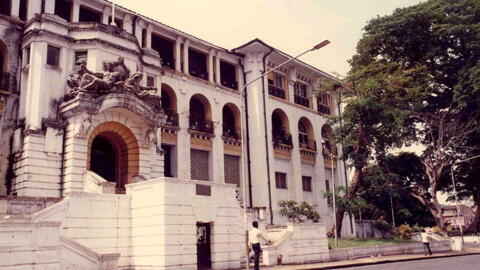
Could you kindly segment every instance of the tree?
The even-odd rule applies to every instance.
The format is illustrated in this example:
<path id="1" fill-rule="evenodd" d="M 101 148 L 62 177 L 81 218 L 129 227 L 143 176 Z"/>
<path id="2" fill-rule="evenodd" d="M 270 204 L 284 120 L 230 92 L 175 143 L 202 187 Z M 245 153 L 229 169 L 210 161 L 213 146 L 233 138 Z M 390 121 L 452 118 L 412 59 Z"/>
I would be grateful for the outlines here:
<path id="1" fill-rule="evenodd" d="M 413 195 L 428 208 L 440 229 L 445 230 L 446 226 L 437 197 L 442 177 L 453 162 L 470 155 L 469 151 L 464 151 L 469 136 L 479 128 L 480 76 L 480 2 L 475 0 L 431 0 L 414 6 L 396 10 L 392 15 L 376 18 L 370 21 L 364 29 L 365 33 L 357 46 L 357 52 L 351 60 L 352 68 L 348 76 L 354 79 L 367 76 L 366 83 L 355 85 L 359 92 L 374 88 L 378 90 L 371 94 L 388 97 L 377 101 L 381 103 L 372 105 L 379 107 L 386 107 L 408 119 L 402 123 L 409 123 L 415 141 L 421 143 L 425 149 L 419 160 L 428 179 L 428 187 L 419 185 Z M 370 151 L 375 151 L 377 160 L 382 160 L 385 149 L 375 143 Z M 388 142 L 396 142 L 398 134 L 386 134 L 384 139 Z M 370 109 L 371 103 L 360 104 L 360 108 L 353 108 L 359 112 Z M 372 128 L 371 122 L 364 122 L 362 129 Z M 407 144 L 413 140 L 406 137 L 402 141 Z"/>
<path id="2" fill-rule="evenodd" d="M 412 194 L 414 187 L 412 180 L 417 184 L 424 185 L 426 177 L 418 157 L 412 153 L 401 153 L 397 155 L 388 155 L 380 165 L 375 164 L 367 168 L 365 172 L 365 180 L 359 188 L 359 194 L 370 205 L 362 213 L 362 217 L 368 219 L 379 219 L 383 216 L 388 222 L 393 223 L 392 219 L 395 218 L 396 224 L 404 224 L 426 226 L 431 226 L 435 223 L 432 217 L 428 211 Z M 392 217 L 392 209 L 395 216 L 396 217 Z"/>
<path id="3" fill-rule="evenodd" d="M 319 212 L 315 211 L 312 205 L 304 201 L 300 203 L 292 200 L 282 200 L 277 203 L 280 207 L 279 212 L 280 216 L 285 216 L 290 222 L 295 223 L 303 223 L 309 221 L 314 223 L 318 223 L 320 219 Z"/>

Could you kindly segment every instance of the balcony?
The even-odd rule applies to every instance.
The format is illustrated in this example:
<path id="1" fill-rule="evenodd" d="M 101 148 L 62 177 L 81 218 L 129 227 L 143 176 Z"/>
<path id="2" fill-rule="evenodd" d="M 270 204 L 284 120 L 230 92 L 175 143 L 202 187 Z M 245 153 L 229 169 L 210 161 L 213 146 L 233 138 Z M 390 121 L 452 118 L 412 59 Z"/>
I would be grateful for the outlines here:
<path id="1" fill-rule="evenodd" d="M 223 136 L 224 140 L 231 140 L 240 141 L 241 139 L 241 133 L 240 129 L 233 129 L 226 127 L 224 127 L 223 130 Z"/>
<path id="2" fill-rule="evenodd" d="M 318 104 L 318 109 L 317 109 L 319 113 L 324 114 L 331 114 L 331 110 L 329 106 L 322 104 Z"/>
<path id="3" fill-rule="evenodd" d="M 289 134 L 273 134 L 273 140 L 274 146 L 281 146 L 281 145 L 293 147 L 292 140 L 292 136 Z"/>
<path id="4" fill-rule="evenodd" d="M 189 128 L 191 131 L 195 131 L 209 134 L 213 134 L 214 132 L 214 126 L 212 121 L 208 120 L 201 120 L 190 116 L 189 119 Z"/>
<path id="5" fill-rule="evenodd" d="M 166 108 L 165 111 L 166 121 L 164 125 L 167 126 L 169 126 L 178 127 L 179 119 L 178 113 L 171 109 Z"/>
<path id="6" fill-rule="evenodd" d="M 196 69 L 189 68 L 189 74 L 194 77 L 196 77 L 204 80 L 208 80 L 208 72 L 204 70 Z"/>
<path id="7" fill-rule="evenodd" d="M 322 146 L 322 153 L 325 160 L 329 160 L 336 159 L 337 157 L 337 149 L 332 142 L 326 141 L 328 142 L 324 142 Z"/>
<path id="8" fill-rule="evenodd" d="M 6 72 L 0 72 L 0 92 L 12 92 L 12 82 L 14 82 L 14 78 L 10 73 Z"/>
<path id="9" fill-rule="evenodd" d="M 310 107 L 310 102 L 308 98 L 302 96 L 296 95 L 294 95 L 294 102 L 297 104 L 301 105 L 305 107 Z"/>
<path id="10" fill-rule="evenodd" d="M 301 149 L 304 149 L 312 151 L 317 151 L 317 145 L 315 140 L 313 140 L 306 138 L 300 138 L 299 145 Z"/>
<path id="11" fill-rule="evenodd" d="M 235 81 L 226 80 L 222 80 L 221 83 L 222 86 L 236 90 L 237 88 L 237 82 Z"/>
<path id="12" fill-rule="evenodd" d="M 280 98 L 285 99 L 285 90 L 276 87 L 272 85 L 269 85 L 268 88 L 269 94 L 276 97 Z"/>

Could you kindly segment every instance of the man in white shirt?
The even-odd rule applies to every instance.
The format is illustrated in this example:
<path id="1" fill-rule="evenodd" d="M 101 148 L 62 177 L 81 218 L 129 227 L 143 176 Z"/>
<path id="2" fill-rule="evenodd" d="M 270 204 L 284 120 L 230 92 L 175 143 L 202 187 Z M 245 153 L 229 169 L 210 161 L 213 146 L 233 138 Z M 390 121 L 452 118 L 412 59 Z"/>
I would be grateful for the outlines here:
<path id="1" fill-rule="evenodd" d="M 423 229 L 420 235 L 421 236 L 421 240 L 423 244 L 425 257 L 427 255 L 427 251 L 429 255 L 432 255 L 432 252 L 429 245 L 429 234 Z"/>
<path id="2" fill-rule="evenodd" d="M 255 265 L 254 266 L 254 270 L 259 270 L 259 261 L 261 250 L 260 243 L 260 239 L 264 239 L 267 243 L 271 243 L 271 241 L 264 236 L 260 231 L 258 228 L 258 222 L 253 220 L 252 224 L 253 228 L 250 230 L 249 235 L 249 241 L 250 245 L 254 252 L 255 253 L 254 260 Z"/>

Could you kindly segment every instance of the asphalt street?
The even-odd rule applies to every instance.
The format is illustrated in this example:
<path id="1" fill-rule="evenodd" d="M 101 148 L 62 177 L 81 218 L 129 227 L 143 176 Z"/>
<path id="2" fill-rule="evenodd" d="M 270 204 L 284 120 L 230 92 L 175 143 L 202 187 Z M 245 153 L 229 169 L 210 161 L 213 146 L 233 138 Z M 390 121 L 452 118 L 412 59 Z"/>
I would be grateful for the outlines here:
<path id="1" fill-rule="evenodd" d="M 462 256 L 442 258 L 435 258 L 431 259 L 410 261 L 390 263 L 371 265 L 363 266 L 359 266 L 344 268 L 337 268 L 340 269 L 370 270 L 384 270 L 382 269 L 391 270 L 430 270 L 428 269 L 437 270 L 480 270 L 480 255 L 469 255 L 467 256 Z"/>

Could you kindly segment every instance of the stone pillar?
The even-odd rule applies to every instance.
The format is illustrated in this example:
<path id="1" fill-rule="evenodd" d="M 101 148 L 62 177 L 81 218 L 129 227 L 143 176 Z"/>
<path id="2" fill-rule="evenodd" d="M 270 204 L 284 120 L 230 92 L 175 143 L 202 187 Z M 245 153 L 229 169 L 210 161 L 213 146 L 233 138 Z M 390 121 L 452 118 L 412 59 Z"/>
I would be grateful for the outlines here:
<path id="1" fill-rule="evenodd" d="M 213 177 L 212 181 L 219 184 L 224 184 L 224 151 L 222 135 L 223 131 L 222 123 L 221 121 L 223 108 L 220 103 L 218 99 L 214 97 L 212 101 L 212 120 L 214 120 L 214 125 L 215 127 L 214 132 L 215 136 L 212 140 L 212 162 L 213 166 L 211 166 L 213 173 Z"/>
<path id="2" fill-rule="evenodd" d="M 222 55 L 220 51 L 218 51 L 215 60 L 215 83 L 219 85 L 221 85 L 220 68 L 220 60 Z"/>
<path id="3" fill-rule="evenodd" d="M 105 6 L 103 10 L 102 19 L 102 24 L 104 24 L 109 25 L 110 23 L 109 16 L 110 16 L 112 12 L 111 11 L 111 7 L 109 6 Z"/>
<path id="4" fill-rule="evenodd" d="M 209 82 L 214 83 L 214 73 L 213 62 L 213 58 L 215 54 L 215 51 L 212 49 L 210 49 L 208 56 L 208 78 Z"/>
<path id="5" fill-rule="evenodd" d="M 152 48 L 152 30 L 153 26 L 154 25 L 150 24 L 147 26 L 146 33 L 146 47 L 148 48 Z"/>
<path id="6" fill-rule="evenodd" d="M 191 97 L 186 95 L 186 84 L 182 79 L 179 89 L 177 93 L 177 106 L 179 117 L 179 127 L 180 129 L 177 134 L 177 174 L 179 179 L 190 179 L 190 153 L 191 143 L 190 139 L 191 137 L 188 131 L 189 125 L 189 98 Z"/>
<path id="7" fill-rule="evenodd" d="M 28 20 L 34 17 L 35 14 L 40 14 L 41 12 L 41 1 L 28 1 L 27 17 L 27 21 Z"/>
<path id="8" fill-rule="evenodd" d="M 286 96 L 286 99 L 292 102 L 294 102 L 294 85 L 296 81 L 296 70 L 294 67 L 287 72 L 286 80 L 287 78 L 287 85 L 288 96 Z"/>
<path id="9" fill-rule="evenodd" d="M 292 196 L 294 194 L 295 201 L 299 202 L 304 201 L 303 197 L 302 176 L 302 167 L 300 153 L 299 145 L 298 128 L 298 120 L 290 116 L 290 128 L 292 137 L 293 147 L 291 154 L 290 164 L 292 175 L 289 177 L 294 181 L 289 181 L 294 190 L 290 192 Z"/>
<path id="10" fill-rule="evenodd" d="M 243 71 L 240 65 L 236 64 L 238 65 L 235 65 L 236 69 L 236 74 L 237 88 L 239 91 L 242 90 L 242 89 L 244 85 L 243 75 Z"/>
<path id="11" fill-rule="evenodd" d="M 187 38 L 184 42 L 184 46 L 183 51 L 184 49 L 183 60 L 183 72 L 188 75 L 189 73 L 189 59 L 188 55 L 189 49 L 189 43 L 190 43 L 188 39 Z"/>
<path id="12" fill-rule="evenodd" d="M 25 94 L 27 98 L 25 108 L 26 122 L 26 129 L 41 129 L 42 113 L 41 114 L 42 99 L 45 95 L 43 92 L 44 80 L 45 60 L 47 49 L 47 44 L 43 42 L 32 42 L 30 46 L 30 60 L 29 75 L 27 81 L 27 90 Z"/>
<path id="13" fill-rule="evenodd" d="M 177 72 L 181 72 L 181 60 L 182 62 L 181 55 L 181 43 L 183 42 L 183 38 L 181 37 L 177 37 L 175 45 L 175 69 Z"/>
<path id="14" fill-rule="evenodd" d="M 73 2 L 72 11 L 72 22 L 79 22 L 80 3 L 76 1 Z"/>
<path id="15" fill-rule="evenodd" d="M 126 13 L 123 19 L 123 29 L 127 32 L 131 34 L 133 33 L 133 28 L 132 15 L 127 13 Z"/>
<path id="16" fill-rule="evenodd" d="M 55 8 L 55 0 L 45 0 L 45 13 L 54 14 Z M 39 2 L 41 2 L 40 0 Z"/>
<path id="17" fill-rule="evenodd" d="M 20 0 L 11 0 L 11 16 L 14 17 L 18 18 L 19 16 L 20 4 Z"/>
<path id="18" fill-rule="evenodd" d="M 140 47 L 142 46 L 142 32 L 143 26 L 144 24 L 142 20 L 138 20 L 135 26 L 135 35 L 139 43 Z"/>

